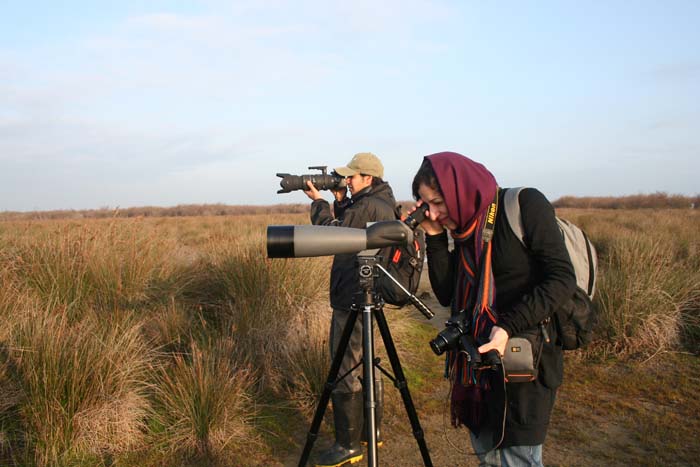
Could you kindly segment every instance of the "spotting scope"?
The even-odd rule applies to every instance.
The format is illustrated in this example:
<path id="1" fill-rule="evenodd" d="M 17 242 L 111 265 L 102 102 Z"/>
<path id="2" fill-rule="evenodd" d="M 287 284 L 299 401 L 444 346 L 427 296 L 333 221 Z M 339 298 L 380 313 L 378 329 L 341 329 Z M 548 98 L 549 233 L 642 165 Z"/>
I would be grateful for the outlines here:
<path id="1" fill-rule="evenodd" d="M 267 252 L 269 258 L 309 257 L 356 253 L 366 250 L 375 249 L 391 246 L 407 245 L 413 241 L 413 229 L 424 219 L 428 204 L 423 204 L 403 221 L 399 220 L 375 222 L 365 229 L 332 226 L 295 225 L 267 226 Z"/>

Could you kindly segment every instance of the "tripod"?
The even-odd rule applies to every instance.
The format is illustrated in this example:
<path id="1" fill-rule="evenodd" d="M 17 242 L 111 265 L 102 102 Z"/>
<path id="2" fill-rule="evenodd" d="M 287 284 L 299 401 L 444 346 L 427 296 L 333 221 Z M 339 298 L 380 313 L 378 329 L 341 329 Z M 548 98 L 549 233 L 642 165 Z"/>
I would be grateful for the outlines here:
<path id="1" fill-rule="evenodd" d="M 375 280 L 380 270 L 394 280 L 379 264 L 376 250 L 358 253 L 360 292 L 356 295 L 357 299 L 350 312 L 351 314 L 345 326 L 311 425 L 298 466 L 304 467 L 307 463 L 332 392 L 338 381 L 346 377 L 354 368 L 338 379 L 337 376 L 356 321 L 359 313 L 362 308 L 363 379 L 364 413 L 367 427 L 368 467 L 378 467 L 375 408 L 375 367 L 388 377 L 399 390 L 425 465 L 427 467 L 433 467 L 424 437 L 400 362 L 383 311 L 383 300 L 375 294 Z M 394 375 L 393 377 L 379 365 L 380 359 L 374 357 L 373 314 L 379 329 Z M 406 291 L 414 304 L 420 303 L 419 310 L 429 318 L 433 315 L 419 300 Z"/>

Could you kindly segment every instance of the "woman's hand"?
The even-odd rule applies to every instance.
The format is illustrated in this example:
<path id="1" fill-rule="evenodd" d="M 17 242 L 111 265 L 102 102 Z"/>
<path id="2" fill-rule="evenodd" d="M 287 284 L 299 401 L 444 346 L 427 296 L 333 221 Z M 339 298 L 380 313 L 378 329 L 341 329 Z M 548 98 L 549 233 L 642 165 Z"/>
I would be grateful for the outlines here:
<path id="1" fill-rule="evenodd" d="M 493 326 L 489 338 L 489 342 L 479 347 L 478 350 L 479 353 L 484 354 L 491 350 L 497 350 L 502 358 L 503 354 L 504 355 L 507 343 L 509 337 L 507 332 L 503 329 L 497 326 Z"/>
<path id="2" fill-rule="evenodd" d="M 436 235 L 442 233 L 444 229 L 443 226 L 436 221 L 432 220 L 430 211 L 427 211 L 425 218 L 420 224 L 421 226 L 428 235 Z M 407 214 L 409 215 L 416 211 L 417 207 L 424 204 L 423 200 L 419 199 L 414 207 L 409 210 Z"/>
<path id="3" fill-rule="evenodd" d="M 313 201 L 323 199 L 322 195 L 320 193 L 316 188 L 311 181 L 307 180 L 307 184 L 308 190 L 304 190 L 304 193 Z"/>

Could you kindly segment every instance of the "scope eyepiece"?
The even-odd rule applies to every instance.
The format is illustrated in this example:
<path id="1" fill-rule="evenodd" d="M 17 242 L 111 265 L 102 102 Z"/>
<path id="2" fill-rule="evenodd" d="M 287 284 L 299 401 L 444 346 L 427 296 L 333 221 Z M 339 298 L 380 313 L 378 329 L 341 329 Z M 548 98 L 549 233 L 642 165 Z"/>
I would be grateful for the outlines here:
<path id="1" fill-rule="evenodd" d="M 407 225 L 413 230 L 425 219 L 429 208 L 427 203 L 424 203 L 418 206 L 414 212 L 407 216 L 404 222 Z"/>

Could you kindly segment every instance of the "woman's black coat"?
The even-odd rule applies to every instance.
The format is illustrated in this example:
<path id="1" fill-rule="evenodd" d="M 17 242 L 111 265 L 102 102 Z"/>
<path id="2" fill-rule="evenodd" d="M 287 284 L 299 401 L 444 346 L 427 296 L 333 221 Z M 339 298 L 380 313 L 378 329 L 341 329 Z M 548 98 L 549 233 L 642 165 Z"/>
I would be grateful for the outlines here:
<path id="1" fill-rule="evenodd" d="M 519 194 L 526 249 L 510 229 L 503 208 L 498 211 L 493 240 L 492 261 L 496 292 L 497 325 L 506 330 L 510 336 L 537 328 L 539 323 L 551 316 L 572 297 L 576 284 L 574 272 L 562 235 L 557 225 L 553 208 L 541 192 L 528 187 Z M 502 447 L 517 445 L 537 445 L 543 443 L 555 398 L 556 390 L 563 378 L 563 350 L 557 343 L 554 325 L 548 328 L 552 343 L 544 344 L 539 366 L 538 379 L 530 383 L 508 383 L 506 388 L 507 398 L 507 410 L 505 436 Z M 446 306 L 452 302 L 457 277 L 453 252 L 448 252 L 447 233 L 426 237 L 429 273 L 432 287 L 439 301 Z M 499 194 L 499 209 L 502 205 L 504 189 Z"/>

